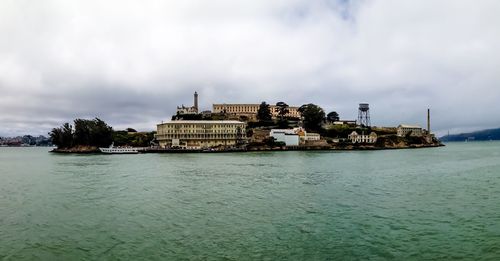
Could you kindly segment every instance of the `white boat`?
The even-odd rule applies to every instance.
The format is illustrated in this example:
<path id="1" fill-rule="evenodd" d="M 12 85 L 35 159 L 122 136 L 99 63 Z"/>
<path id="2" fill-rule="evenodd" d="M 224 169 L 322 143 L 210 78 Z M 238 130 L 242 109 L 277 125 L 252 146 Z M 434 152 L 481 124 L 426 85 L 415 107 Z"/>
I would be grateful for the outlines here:
<path id="1" fill-rule="evenodd" d="M 129 147 L 114 147 L 114 143 L 113 143 L 107 148 L 99 148 L 99 149 L 102 153 L 111 154 L 135 154 L 139 153 L 137 148 Z"/>

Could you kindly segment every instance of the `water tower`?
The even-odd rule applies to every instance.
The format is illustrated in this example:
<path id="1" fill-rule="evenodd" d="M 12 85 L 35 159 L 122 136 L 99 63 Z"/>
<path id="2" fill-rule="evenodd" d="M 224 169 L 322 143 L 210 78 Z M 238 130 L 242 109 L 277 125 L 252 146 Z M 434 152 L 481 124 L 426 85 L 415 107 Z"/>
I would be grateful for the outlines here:
<path id="1" fill-rule="evenodd" d="M 369 127 L 371 126 L 370 120 L 369 105 L 370 104 L 364 103 L 360 103 L 359 106 L 358 117 L 358 121 L 359 125 Z"/>

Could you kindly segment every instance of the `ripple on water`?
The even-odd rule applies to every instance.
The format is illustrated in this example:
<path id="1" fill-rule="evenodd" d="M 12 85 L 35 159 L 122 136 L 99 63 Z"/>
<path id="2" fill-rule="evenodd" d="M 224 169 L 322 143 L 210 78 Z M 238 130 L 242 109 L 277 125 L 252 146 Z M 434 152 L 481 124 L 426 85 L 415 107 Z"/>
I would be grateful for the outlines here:
<path id="1" fill-rule="evenodd" d="M 500 257 L 500 174 L 499 156 L 500 142 L 492 145 L 458 144 L 439 149 L 371 152 L 324 153 L 307 152 L 167 155 L 144 154 L 109 157 L 101 155 L 79 156 L 51 154 L 35 149 L 7 153 L 0 148 L 0 243 L 0 258 L 8 260 L 94 260 L 99 259 L 228 260 L 343 260 L 347 259 L 404 260 L 478 259 L 495 260 Z"/>

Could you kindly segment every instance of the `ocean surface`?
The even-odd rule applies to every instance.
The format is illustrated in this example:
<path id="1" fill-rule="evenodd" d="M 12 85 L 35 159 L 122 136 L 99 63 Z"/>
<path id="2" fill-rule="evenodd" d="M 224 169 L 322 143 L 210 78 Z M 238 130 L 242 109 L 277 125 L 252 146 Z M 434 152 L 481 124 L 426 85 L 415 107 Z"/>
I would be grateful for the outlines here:
<path id="1" fill-rule="evenodd" d="M 468 143 L 450 143 L 441 148 L 381 151 L 305 152 L 274 152 L 198 154 L 80 155 L 61 155 L 48 153 L 49 148 L 0 148 L 0 260 L 456 260 L 500 260 L 500 142 L 472 142 Z"/>

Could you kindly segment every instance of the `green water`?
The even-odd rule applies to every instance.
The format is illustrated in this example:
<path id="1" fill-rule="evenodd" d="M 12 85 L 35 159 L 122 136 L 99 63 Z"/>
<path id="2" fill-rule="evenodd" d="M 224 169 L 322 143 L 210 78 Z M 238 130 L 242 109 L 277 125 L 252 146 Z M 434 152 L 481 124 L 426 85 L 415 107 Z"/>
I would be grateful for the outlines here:
<path id="1" fill-rule="evenodd" d="M 443 148 L 388 151 L 345 152 L 282 152 L 210 154 L 82 155 L 58 155 L 47 153 L 48 148 L 0 148 L 0 260 L 306 260 L 444 260 L 449 259 L 500 260 L 500 142 L 479 143 L 453 143 Z"/>

